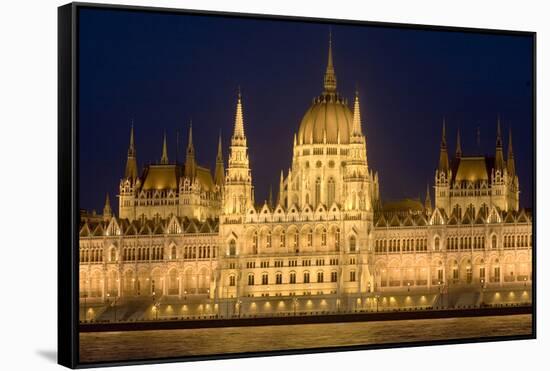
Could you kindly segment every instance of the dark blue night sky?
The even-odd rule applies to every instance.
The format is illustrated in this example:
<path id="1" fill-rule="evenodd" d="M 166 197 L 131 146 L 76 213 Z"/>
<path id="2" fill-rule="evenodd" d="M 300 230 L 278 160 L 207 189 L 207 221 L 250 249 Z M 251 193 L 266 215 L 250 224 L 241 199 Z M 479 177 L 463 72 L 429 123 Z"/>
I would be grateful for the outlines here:
<path id="1" fill-rule="evenodd" d="M 225 161 L 234 120 L 237 86 L 242 90 L 246 131 L 257 204 L 264 201 L 271 183 L 276 195 L 281 168 L 290 168 L 293 136 L 313 98 L 321 93 L 323 76 L 326 65 L 329 26 L 325 24 L 141 12 L 84 9 L 80 11 L 79 119 L 80 127 L 80 208 L 102 210 L 106 191 L 110 193 L 113 205 L 118 211 L 118 202 L 114 199 L 125 167 L 131 119 L 135 128 L 138 165 L 142 166 L 160 160 L 163 131 L 168 133 L 170 162 L 176 156 L 176 130 L 180 131 L 179 161 L 183 161 L 189 121 L 193 121 L 194 142 L 199 163 L 214 168 L 218 132 L 222 130 Z M 501 116 L 506 150 L 508 141 L 508 128 L 512 126 L 514 149 L 521 190 L 520 207 L 531 207 L 533 178 L 532 39 L 526 36 L 512 36 L 360 26 L 332 25 L 334 61 L 339 91 L 351 101 L 357 86 L 360 94 L 363 125 L 366 134 L 370 167 L 379 172 L 382 200 L 424 196 L 427 182 L 431 185 L 438 159 L 442 118 L 446 117 L 450 156 L 454 154 L 456 131 L 460 126 L 464 155 L 479 152 L 476 145 L 476 128 L 480 127 L 482 152 L 494 155 L 497 114 Z"/>

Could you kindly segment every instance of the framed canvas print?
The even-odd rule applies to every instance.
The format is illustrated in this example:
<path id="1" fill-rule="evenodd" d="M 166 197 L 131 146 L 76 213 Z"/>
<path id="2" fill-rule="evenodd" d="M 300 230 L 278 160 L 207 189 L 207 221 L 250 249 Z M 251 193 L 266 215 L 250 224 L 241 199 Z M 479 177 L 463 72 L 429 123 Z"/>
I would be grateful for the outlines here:
<path id="1" fill-rule="evenodd" d="M 535 34 L 531 32 L 474 29 L 74 3 L 59 7 L 59 363 L 71 367 L 148 363 L 535 338 Z"/>

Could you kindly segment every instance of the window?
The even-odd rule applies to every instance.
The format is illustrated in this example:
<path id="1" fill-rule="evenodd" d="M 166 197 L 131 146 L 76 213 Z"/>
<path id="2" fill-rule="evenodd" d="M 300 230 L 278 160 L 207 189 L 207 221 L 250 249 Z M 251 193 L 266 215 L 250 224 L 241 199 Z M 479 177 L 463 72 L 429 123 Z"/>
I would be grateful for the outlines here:
<path id="1" fill-rule="evenodd" d="M 327 235 L 326 230 L 324 227 L 321 232 L 321 246 L 326 246 L 327 239 Z"/>
<path id="2" fill-rule="evenodd" d="M 171 251 L 171 259 L 174 260 L 178 257 L 177 256 L 176 247 L 174 246 L 172 246 Z"/>
<path id="3" fill-rule="evenodd" d="M 336 228 L 335 233 L 335 250 L 338 251 L 339 251 L 340 247 L 340 232 L 339 228 Z"/>
<path id="4" fill-rule="evenodd" d="M 303 281 L 305 283 L 309 283 L 310 281 L 310 276 L 309 272 L 304 272 Z"/>
<path id="5" fill-rule="evenodd" d="M 253 235 L 252 244 L 253 250 L 253 254 L 257 254 L 258 252 L 258 236 L 257 232 L 254 232 Z"/>
<path id="6" fill-rule="evenodd" d="M 281 231 L 280 238 L 280 247 L 284 247 L 286 246 L 285 231 L 283 231 L 285 230 Z"/>
<path id="7" fill-rule="evenodd" d="M 229 286 L 235 286 L 235 275 L 234 277 L 233 275 L 229 277 Z"/>
<path id="8" fill-rule="evenodd" d="M 312 246 L 313 242 L 313 232 L 310 228 L 310 230 L 308 230 L 307 235 L 307 246 L 310 247 Z"/>
<path id="9" fill-rule="evenodd" d="M 480 282 L 484 282 L 485 280 L 485 267 L 480 267 L 479 274 Z"/>
<path id="10" fill-rule="evenodd" d="M 493 235 L 492 237 L 492 241 L 491 243 L 492 249 L 497 249 L 497 239 L 496 235 Z"/>
<path id="11" fill-rule="evenodd" d="M 356 272 L 354 271 L 350 271 L 350 282 L 355 282 L 356 278 Z"/>
<path id="12" fill-rule="evenodd" d="M 434 239 L 434 250 L 439 251 L 440 249 L 440 239 L 437 235 Z"/>
<path id="13" fill-rule="evenodd" d="M 323 272 L 318 272 L 317 275 L 317 282 L 320 283 L 324 282 L 324 276 Z"/>
<path id="14" fill-rule="evenodd" d="M 327 207 L 330 207 L 335 200 L 335 182 L 333 178 L 331 178 L 328 180 L 327 189 Z"/>
<path id="15" fill-rule="evenodd" d="M 296 282 L 296 274 L 295 272 L 291 272 L 289 278 L 289 283 L 291 284 L 295 284 Z"/>
<path id="16" fill-rule="evenodd" d="M 111 249 L 110 261 L 114 261 L 112 262 L 116 261 L 116 249 L 114 248 Z"/>
<path id="17" fill-rule="evenodd" d="M 277 273 L 276 276 L 276 284 L 282 284 L 282 273 Z"/>
<path id="18" fill-rule="evenodd" d="M 272 236 L 271 231 L 269 231 L 267 232 L 266 241 L 266 247 L 269 248 L 271 247 L 272 243 Z"/>
<path id="19" fill-rule="evenodd" d="M 268 275 L 269 274 L 266 273 L 262 274 L 262 285 L 268 285 Z"/>
<path id="20" fill-rule="evenodd" d="M 236 254 L 236 241 L 233 239 L 231 239 L 229 243 L 229 255 L 231 256 L 235 256 Z"/>
<path id="21" fill-rule="evenodd" d="M 321 192 L 321 182 L 320 178 L 317 178 L 315 182 L 315 205 L 313 206 L 317 207 L 317 206 L 321 201 L 320 202 Z"/>
<path id="22" fill-rule="evenodd" d="M 253 284 L 254 286 L 254 276 L 255 275 L 252 274 L 248 275 L 248 285 L 252 286 Z"/>
<path id="23" fill-rule="evenodd" d="M 337 282 L 337 273 L 338 272 L 335 271 L 331 272 L 331 282 Z"/>
<path id="24" fill-rule="evenodd" d="M 355 252 L 356 250 L 356 240 L 355 236 L 351 236 L 349 241 L 350 245 L 349 248 L 350 252 Z"/>
<path id="25" fill-rule="evenodd" d="M 494 282 L 500 282 L 500 267 L 495 267 L 494 270 Z"/>

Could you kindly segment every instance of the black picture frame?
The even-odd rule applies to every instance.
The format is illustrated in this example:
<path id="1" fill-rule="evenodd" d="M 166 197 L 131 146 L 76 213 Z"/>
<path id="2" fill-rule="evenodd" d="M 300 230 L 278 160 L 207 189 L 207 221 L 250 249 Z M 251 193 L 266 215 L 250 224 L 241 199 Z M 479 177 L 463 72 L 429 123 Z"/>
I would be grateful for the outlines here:
<path id="1" fill-rule="evenodd" d="M 530 339 L 535 339 L 537 331 L 537 292 L 536 183 L 536 32 L 455 27 L 318 18 L 209 11 L 87 3 L 71 3 L 58 8 L 58 278 L 58 363 L 69 368 L 85 368 L 89 367 L 145 364 L 268 356 L 389 348 L 411 347 L 446 344 L 455 344 Z M 89 8 L 141 12 L 208 15 L 214 17 L 232 17 L 244 19 L 277 20 L 296 22 L 307 22 L 331 24 L 361 25 L 422 30 L 441 30 L 453 32 L 526 36 L 531 38 L 533 45 L 533 82 L 532 86 L 533 102 L 532 112 L 533 138 L 532 154 L 533 162 L 532 186 L 533 202 L 532 212 L 533 218 L 532 270 L 532 333 L 528 335 L 520 335 L 447 340 L 439 340 L 369 345 L 341 346 L 325 348 L 298 349 L 198 356 L 91 363 L 80 363 L 79 358 L 79 291 L 78 284 L 79 258 L 78 254 L 79 188 L 78 168 L 79 164 L 79 134 L 78 112 L 79 108 L 78 85 L 78 30 L 79 10 Z"/>

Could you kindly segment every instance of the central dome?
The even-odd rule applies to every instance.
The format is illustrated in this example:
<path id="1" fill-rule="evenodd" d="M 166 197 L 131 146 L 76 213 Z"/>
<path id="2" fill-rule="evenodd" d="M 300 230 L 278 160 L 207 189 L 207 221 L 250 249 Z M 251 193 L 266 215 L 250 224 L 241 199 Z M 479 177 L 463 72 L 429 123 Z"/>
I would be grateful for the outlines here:
<path id="1" fill-rule="evenodd" d="M 326 143 L 338 143 L 338 135 L 340 144 L 348 144 L 350 141 L 350 135 L 353 126 L 353 113 L 347 105 L 344 100 L 335 94 L 328 94 L 315 99 L 312 105 L 305 114 L 301 122 L 298 134 L 298 144 L 323 144 L 326 132 Z"/>
<path id="2" fill-rule="evenodd" d="M 342 97 L 336 92 L 337 81 L 332 58 L 332 40 L 329 33 L 328 61 L 324 79 L 324 91 L 322 95 L 314 100 L 312 105 L 305 114 L 301 122 L 298 134 L 298 144 L 324 144 L 326 139 L 326 143 L 336 144 L 337 143 L 346 144 L 350 143 L 350 136 L 353 126 L 353 114 Z"/>

